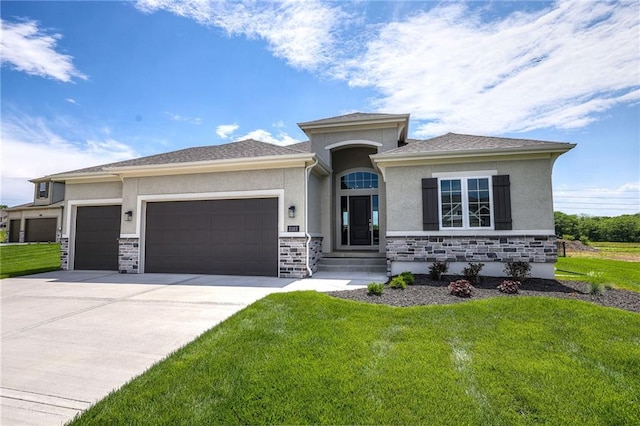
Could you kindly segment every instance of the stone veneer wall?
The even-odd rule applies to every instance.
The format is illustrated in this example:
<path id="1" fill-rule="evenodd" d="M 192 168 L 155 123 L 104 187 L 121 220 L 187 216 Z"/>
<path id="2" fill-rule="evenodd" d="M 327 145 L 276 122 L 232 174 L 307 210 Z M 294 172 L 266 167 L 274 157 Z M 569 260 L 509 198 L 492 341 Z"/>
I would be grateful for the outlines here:
<path id="1" fill-rule="evenodd" d="M 69 270 L 69 239 L 67 238 L 60 238 L 61 249 L 61 269 L 64 270 Z"/>
<path id="2" fill-rule="evenodd" d="M 279 240 L 279 251 L 280 255 L 279 274 L 280 278 L 304 278 L 308 276 L 308 272 L 306 266 L 306 237 L 281 237 Z M 310 242 L 309 251 L 309 261 L 311 270 L 315 272 L 317 268 L 317 264 L 321 256 L 321 249 L 322 237 L 312 237 Z"/>
<path id="3" fill-rule="evenodd" d="M 395 261 L 404 262 L 433 262 L 437 261 L 456 262 L 498 262 L 521 261 L 533 263 L 554 263 L 557 259 L 556 237 L 552 235 L 546 236 L 508 236 L 425 236 L 387 237 L 386 243 L 387 263 L 388 272 L 391 273 L 391 263 Z"/>
<path id="4" fill-rule="evenodd" d="M 139 259 L 140 255 L 139 238 L 119 238 L 119 253 L 118 257 L 119 271 L 121 273 L 132 273 L 136 274 L 139 273 Z"/>

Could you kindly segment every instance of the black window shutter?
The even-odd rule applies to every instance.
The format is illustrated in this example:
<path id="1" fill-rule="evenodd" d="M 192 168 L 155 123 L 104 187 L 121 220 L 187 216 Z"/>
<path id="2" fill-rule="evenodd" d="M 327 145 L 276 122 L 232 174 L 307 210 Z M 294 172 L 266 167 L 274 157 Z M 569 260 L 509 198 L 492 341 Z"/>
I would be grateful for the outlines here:
<path id="1" fill-rule="evenodd" d="M 422 181 L 422 193 L 423 215 L 423 230 L 439 230 L 438 200 L 438 178 L 424 178 Z"/>
<path id="2" fill-rule="evenodd" d="M 493 176 L 493 194 L 494 216 L 494 224 L 495 230 L 511 230 L 512 228 L 511 206 L 510 193 L 510 184 L 509 175 L 499 175 L 497 176 Z"/>

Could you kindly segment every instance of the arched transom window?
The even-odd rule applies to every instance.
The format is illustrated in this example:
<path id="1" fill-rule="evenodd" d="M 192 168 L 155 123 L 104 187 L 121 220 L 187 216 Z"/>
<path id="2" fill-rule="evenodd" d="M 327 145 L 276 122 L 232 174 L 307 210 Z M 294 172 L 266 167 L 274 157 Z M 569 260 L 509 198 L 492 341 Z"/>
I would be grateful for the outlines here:
<path id="1" fill-rule="evenodd" d="M 340 188 L 343 190 L 368 189 L 378 189 L 378 175 L 374 173 L 370 172 L 362 171 L 358 171 L 349 173 L 341 177 Z"/>

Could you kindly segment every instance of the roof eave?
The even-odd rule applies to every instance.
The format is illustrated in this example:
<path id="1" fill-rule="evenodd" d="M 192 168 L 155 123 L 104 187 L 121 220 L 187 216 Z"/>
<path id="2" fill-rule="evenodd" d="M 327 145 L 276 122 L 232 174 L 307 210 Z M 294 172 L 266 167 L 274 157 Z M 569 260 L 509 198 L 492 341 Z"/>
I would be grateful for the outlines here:
<path id="1" fill-rule="evenodd" d="M 359 126 L 394 124 L 402 121 L 403 122 L 408 123 L 410 114 L 399 114 L 391 117 L 367 118 L 358 119 L 339 122 L 320 123 L 314 122 L 308 122 L 296 123 L 304 132 L 320 129 L 337 128 L 341 128 Z"/>
<path id="2" fill-rule="evenodd" d="M 560 155 L 565 153 L 574 148 L 576 144 L 564 144 L 554 148 L 549 147 L 531 148 L 533 147 L 512 148 L 506 149 L 502 148 L 498 149 L 482 149 L 458 151 L 447 151 L 407 153 L 392 154 L 386 153 L 372 155 L 371 158 L 375 163 L 398 162 L 406 160 L 423 160 L 462 159 L 472 157 L 476 158 L 480 157 L 517 155 L 519 156 L 533 154 L 553 154 Z"/>

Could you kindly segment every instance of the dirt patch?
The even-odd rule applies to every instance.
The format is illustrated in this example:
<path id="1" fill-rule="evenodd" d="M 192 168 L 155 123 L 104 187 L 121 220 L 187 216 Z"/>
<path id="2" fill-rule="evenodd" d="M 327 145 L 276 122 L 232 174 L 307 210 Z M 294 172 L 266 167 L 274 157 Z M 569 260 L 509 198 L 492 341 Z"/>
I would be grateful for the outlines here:
<path id="1" fill-rule="evenodd" d="M 458 303 L 470 300 L 497 297 L 541 296 L 583 300 L 605 306 L 617 308 L 640 313 L 640 293 L 622 290 L 608 289 L 601 295 L 588 294 L 589 284 L 576 281 L 563 281 L 543 279 L 528 279 L 521 287 L 518 294 L 505 294 L 498 291 L 497 287 L 504 278 L 498 277 L 484 277 L 481 283 L 475 286 L 471 299 L 457 297 L 449 294 L 448 284 L 457 277 L 445 277 L 440 281 L 435 281 L 424 275 L 416 275 L 416 284 L 409 286 L 404 290 L 385 287 L 384 294 L 380 296 L 368 295 L 366 289 L 351 290 L 328 293 L 329 295 L 340 298 L 378 304 L 384 304 L 392 306 L 411 306 Z"/>
<path id="2" fill-rule="evenodd" d="M 564 243 L 567 252 L 598 252 L 599 250 L 593 247 L 584 244 L 580 241 L 576 240 L 572 241 L 566 240 L 558 240 L 559 243 Z"/>

